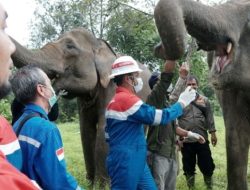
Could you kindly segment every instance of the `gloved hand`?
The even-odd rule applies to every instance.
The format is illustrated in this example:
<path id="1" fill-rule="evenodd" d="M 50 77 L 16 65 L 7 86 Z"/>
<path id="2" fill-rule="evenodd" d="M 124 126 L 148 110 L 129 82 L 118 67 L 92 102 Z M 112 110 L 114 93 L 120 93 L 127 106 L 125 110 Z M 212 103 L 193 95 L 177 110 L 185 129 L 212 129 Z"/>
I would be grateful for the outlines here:
<path id="1" fill-rule="evenodd" d="M 193 100 L 195 100 L 196 95 L 196 91 L 195 90 L 190 87 L 192 86 L 188 86 L 185 90 L 185 91 L 180 94 L 178 101 L 179 102 L 184 106 L 184 108 L 190 104 Z"/>
<path id="2" fill-rule="evenodd" d="M 188 138 L 191 140 L 197 141 L 202 144 L 206 143 L 205 142 L 205 141 L 204 137 L 196 133 L 189 131 L 188 130 L 187 137 Z"/>

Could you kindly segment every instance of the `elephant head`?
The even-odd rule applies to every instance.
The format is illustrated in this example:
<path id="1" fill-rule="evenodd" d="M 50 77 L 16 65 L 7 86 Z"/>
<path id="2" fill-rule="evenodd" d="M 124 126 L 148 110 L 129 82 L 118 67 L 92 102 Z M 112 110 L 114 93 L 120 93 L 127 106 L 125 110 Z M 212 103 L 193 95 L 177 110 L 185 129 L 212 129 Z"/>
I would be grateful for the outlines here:
<path id="1" fill-rule="evenodd" d="M 116 58 L 115 54 L 108 44 L 104 40 L 96 39 L 91 33 L 84 29 L 75 29 L 64 34 L 56 41 L 48 43 L 40 49 L 31 51 L 23 47 L 14 40 L 16 47 L 16 51 L 12 56 L 15 67 L 21 67 L 28 64 L 36 65 L 43 69 L 54 82 L 53 86 L 56 90 L 60 89 L 64 89 L 70 93 L 69 96 L 74 97 L 88 93 L 95 89 L 99 80 L 102 87 L 106 88 L 110 82 L 108 77 L 111 72 L 111 64 Z"/>
<path id="2" fill-rule="evenodd" d="M 209 66 L 211 70 L 211 81 L 215 88 L 220 89 L 233 89 L 231 88 L 243 89 L 250 88 L 250 83 L 248 82 L 250 79 L 250 56 L 249 52 L 250 48 L 250 1 L 244 0 L 235 0 L 219 5 L 212 7 L 190 0 L 160 0 L 155 9 L 154 15 L 156 23 L 162 42 L 155 50 L 156 56 L 166 59 L 179 59 L 183 54 L 185 50 L 185 32 L 187 31 L 190 35 L 196 39 L 200 49 L 207 51 L 211 51 L 209 59 Z"/>

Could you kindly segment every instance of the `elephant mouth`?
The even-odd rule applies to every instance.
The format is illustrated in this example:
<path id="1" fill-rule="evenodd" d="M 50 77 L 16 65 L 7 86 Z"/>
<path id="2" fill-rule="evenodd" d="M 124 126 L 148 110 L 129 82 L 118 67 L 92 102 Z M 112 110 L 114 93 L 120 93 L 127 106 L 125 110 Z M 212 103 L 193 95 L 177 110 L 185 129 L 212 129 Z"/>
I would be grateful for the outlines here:
<path id="1" fill-rule="evenodd" d="M 216 56 L 215 62 L 215 66 L 216 70 L 220 75 L 226 67 L 227 66 L 231 63 L 232 60 L 233 48 L 234 50 L 232 42 L 228 42 L 227 44 L 220 44 L 216 46 L 215 51 L 215 58 Z"/>

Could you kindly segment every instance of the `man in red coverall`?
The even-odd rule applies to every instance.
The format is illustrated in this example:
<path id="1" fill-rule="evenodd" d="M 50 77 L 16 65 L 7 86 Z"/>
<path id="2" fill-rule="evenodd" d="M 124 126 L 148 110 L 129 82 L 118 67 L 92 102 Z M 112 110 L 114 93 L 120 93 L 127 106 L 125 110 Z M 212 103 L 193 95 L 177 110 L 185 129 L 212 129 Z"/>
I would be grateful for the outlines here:
<path id="1" fill-rule="evenodd" d="M 0 98 L 3 98 L 10 91 L 10 87 L 9 78 L 11 71 L 12 61 L 10 56 L 15 50 L 15 46 L 12 42 L 7 34 L 5 33 L 7 14 L 2 5 L 0 3 L 0 69 Z M 31 190 L 38 189 L 32 183 L 25 175 L 20 172 L 13 166 L 8 162 L 3 152 L 1 150 L 0 152 L 0 186 L 0 190 L 8 189 L 15 190 L 22 190 L 20 189 Z M 4 134 L 7 132 L 5 131 L 0 130 L 0 141 L 3 141 L 6 137 Z M 1 121 L 0 126 L 4 125 Z"/>

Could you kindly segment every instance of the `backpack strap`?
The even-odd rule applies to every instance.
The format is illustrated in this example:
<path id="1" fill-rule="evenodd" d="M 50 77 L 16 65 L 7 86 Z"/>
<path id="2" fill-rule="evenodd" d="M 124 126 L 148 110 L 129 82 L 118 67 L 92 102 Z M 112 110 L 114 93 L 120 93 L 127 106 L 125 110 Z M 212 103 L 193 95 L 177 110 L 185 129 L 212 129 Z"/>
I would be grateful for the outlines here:
<path id="1" fill-rule="evenodd" d="M 20 133 L 22 128 L 26 121 L 27 121 L 33 117 L 40 117 L 42 116 L 38 113 L 33 113 L 26 115 L 21 121 L 19 124 L 19 125 L 15 131 L 17 137 L 18 137 Z"/>
<path id="2" fill-rule="evenodd" d="M 191 102 L 191 104 L 200 110 L 205 118 L 207 117 L 207 108 L 204 106 L 199 105 L 194 102 Z"/>

